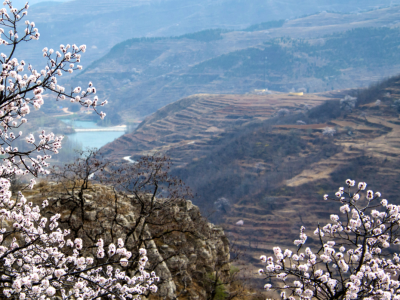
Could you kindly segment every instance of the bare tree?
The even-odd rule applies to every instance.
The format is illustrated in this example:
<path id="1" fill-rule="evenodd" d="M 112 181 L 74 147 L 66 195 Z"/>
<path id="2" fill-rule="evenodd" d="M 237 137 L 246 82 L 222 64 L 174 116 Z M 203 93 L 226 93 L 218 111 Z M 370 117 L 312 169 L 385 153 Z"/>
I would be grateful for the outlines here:
<path id="1" fill-rule="evenodd" d="M 74 238 L 80 238 L 89 244 L 94 244 L 100 236 L 104 237 L 105 244 L 114 243 L 117 236 L 123 239 L 125 248 L 137 256 L 141 247 L 147 249 L 149 258 L 149 267 L 161 276 L 160 294 L 172 298 L 187 293 L 188 284 L 193 278 L 202 280 L 217 269 L 218 284 L 228 282 L 220 281 L 229 275 L 229 241 L 225 238 L 223 242 L 217 241 L 224 237 L 223 230 L 219 232 L 202 217 L 199 210 L 185 199 L 192 196 L 189 189 L 180 179 L 169 175 L 170 161 L 164 157 L 144 157 L 135 163 L 125 164 L 111 163 L 93 150 L 84 152 L 74 163 L 52 170 L 52 176 L 58 188 L 52 187 L 53 192 L 48 211 L 49 214 L 57 213 L 61 215 L 59 222 L 70 228 Z M 220 249 L 215 249 L 216 256 L 209 254 L 197 255 L 196 251 L 216 241 L 225 245 Z M 189 268 L 188 264 L 202 265 L 199 275 Z M 137 266 L 132 264 L 130 267 L 135 270 Z"/>

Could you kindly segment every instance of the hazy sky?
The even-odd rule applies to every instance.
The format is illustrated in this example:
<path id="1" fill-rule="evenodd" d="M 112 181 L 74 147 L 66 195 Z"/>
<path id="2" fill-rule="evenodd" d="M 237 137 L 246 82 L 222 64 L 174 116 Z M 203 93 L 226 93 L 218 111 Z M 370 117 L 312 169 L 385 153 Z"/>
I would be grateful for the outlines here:
<path id="1" fill-rule="evenodd" d="M 29 5 L 33 5 L 42 2 L 56 2 L 54 1 L 60 2 L 65 1 L 67 0 L 28 0 L 30 1 L 24 0 L 12 0 L 13 6 L 19 8 L 20 8 L 27 2 L 29 2 Z"/>

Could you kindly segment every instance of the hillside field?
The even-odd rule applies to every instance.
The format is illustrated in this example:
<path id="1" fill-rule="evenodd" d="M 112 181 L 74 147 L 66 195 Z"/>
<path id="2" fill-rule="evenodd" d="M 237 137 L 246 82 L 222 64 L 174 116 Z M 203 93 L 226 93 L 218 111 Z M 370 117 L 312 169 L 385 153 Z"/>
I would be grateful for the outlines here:
<path id="1" fill-rule="evenodd" d="M 371 189 L 381 191 L 385 198 L 394 203 L 400 204 L 398 199 L 400 175 L 400 120 L 399 116 L 400 78 L 396 77 L 367 89 L 334 91 L 322 94 L 306 94 L 302 96 L 280 93 L 269 95 L 219 95 L 201 94 L 188 97 L 167 106 L 148 117 L 136 131 L 122 137 L 101 150 L 114 159 L 133 158 L 148 154 L 165 155 L 170 156 L 174 164 L 172 173 L 181 177 L 193 190 L 196 195 L 194 200 L 213 221 L 222 225 L 236 244 L 246 251 L 246 258 L 256 269 L 258 256 L 269 251 L 277 244 L 293 248 L 292 240 L 296 238 L 301 224 L 307 228 L 312 243 L 312 232 L 317 223 L 327 222 L 331 213 L 336 213 L 337 205 L 322 200 L 323 193 L 333 194 L 349 178 L 359 181 L 366 181 Z M 357 96 L 357 105 L 351 109 L 345 109 L 340 101 L 347 95 Z M 244 220 L 244 226 L 235 225 L 238 220 Z M 335 133 L 330 136 L 328 128 Z"/>

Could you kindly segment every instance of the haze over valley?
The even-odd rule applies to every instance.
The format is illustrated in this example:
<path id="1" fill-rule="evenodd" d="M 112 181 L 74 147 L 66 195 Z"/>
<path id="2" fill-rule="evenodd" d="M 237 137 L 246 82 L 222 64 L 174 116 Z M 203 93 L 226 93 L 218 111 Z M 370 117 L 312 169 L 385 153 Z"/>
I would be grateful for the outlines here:
<path id="1" fill-rule="evenodd" d="M 96 88 L 99 99 L 109 101 L 104 110 L 107 115 L 103 121 L 90 109 L 78 107 L 68 100 L 55 102 L 51 95 L 44 95 L 46 103 L 29 126 L 38 132 L 49 129 L 66 136 L 63 160 L 53 161 L 59 165 L 77 157 L 73 148 L 97 147 L 105 159 L 132 167 L 144 156 L 167 157 L 171 160 L 170 174 L 180 178 L 194 191 L 192 201 L 209 221 L 221 226 L 232 244 L 245 253 L 243 259 L 252 269 L 246 275 L 259 286 L 254 270 L 261 266 L 258 259 L 278 242 L 291 249 L 302 225 L 311 230 L 317 222 L 323 222 L 338 205 L 321 201 L 325 193 L 333 195 L 346 179 L 371 182 L 371 189 L 378 189 L 399 206 L 400 158 L 400 0 L 382 1 L 320 1 L 230 0 L 115 0 L 72 0 L 68 1 L 33 1 L 29 18 L 35 21 L 41 35 L 39 40 L 16 53 L 36 66 L 43 60 L 42 47 L 57 48 L 59 44 L 87 44 L 87 51 L 82 56 L 83 70 L 65 76 L 58 80 L 68 88 L 80 85 L 84 91 L 90 80 Z M 313 246 L 318 241 L 310 235 L 309 241 Z"/>
<path id="2" fill-rule="evenodd" d="M 266 89 L 283 92 L 302 90 L 311 93 L 364 86 L 395 74 L 399 72 L 398 48 L 399 44 L 399 31 L 397 23 L 400 8 L 394 7 L 356 14 L 321 13 L 294 20 L 278 20 L 247 27 L 242 30 L 213 29 L 172 37 L 136 38 L 127 40 L 114 46 L 104 57 L 93 62 L 80 74 L 74 77 L 73 82 L 80 84 L 91 78 L 105 87 L 101 92 L 102 97 L 113 100 L 108 109 L 115 114 L 113 108 L 123 103 L 125 110 L 119 114 L 124 121 L 140 120 L 167 104 L 196 93 L 252 93 L 256 90 Z"/>

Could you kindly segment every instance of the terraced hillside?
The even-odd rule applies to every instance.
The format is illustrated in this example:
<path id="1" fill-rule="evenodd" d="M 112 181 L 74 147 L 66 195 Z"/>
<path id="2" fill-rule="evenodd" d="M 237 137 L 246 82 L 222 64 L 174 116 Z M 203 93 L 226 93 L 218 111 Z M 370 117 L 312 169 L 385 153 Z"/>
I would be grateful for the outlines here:
<path id="1" fill-rule="evenodd" d="M 280 93 L 268 95 L 221 95 L 199 94 L 188 97 L 166 106 L 147 118 L 133 133 L 125 135 L 103 148 L 104 153 L 114 158 L 130 157 L 134 159 L 142 155 L 164 154 L 174 153 L 171 157 L 176 168 L 185 168 L 190 161 L 195 161 L 213 150 L 218 141 L 225 135 L 240 128 L 244 128 L 251 124 L 256 124 L 277 116 L 282 116 L 293 113 L 301 113 L 326 101 L 332 99 L 330 94 L 322 95 L 307 95 L 306 97 Z"/>
<path id="2" fill-rule="evenodd" d="M 399 89 L 388 89 L 392 94 L 384 99 L 381 105 L 362 105 L 357 109 L 329 122 L 338 131 L 332 139 L 338 150 L 332 155 L 315 161 L 308 156 L 302 158 L 310 162 L 302 166 L 302 170 L 292 175 L 288 174 L 280 184 L 271 190 L 265 187 L 255 191 L 232 205 L 231 209 L 224 219 L 224 223 L 233 240 L 244 248 L 250 255 L 249 260 L 257 264 L 256 258 L 261 254 L 270 253 L 272 248 L 277 245 L 294 249 L 292 241 L 298 235 L 300 226 L 305 226 L 308 230 L 309 237 L 308 242 L 313 244 L 313 237 L 312 232 L 318 223 L 325 224 L 329 221 L 330 213 L 338 213 L 338 206 L 322 200 L 322 195 L 326 193 L 333 195 L 337 188 L 344 185 L 344 180 L 351 178 L 360 181 L 367 181 L 371 189 L 380 191 L 393 203 L 399 204 L 398 193 L 400 192 L 398 184 L 400 180 L 400 128 L 399 116 L 392 102 L 399 97 Z M 303 126 L 276 126 L 272 133 L 288 134 L 290 130 L 296 129 L 301 138 L 311 141 L 322 134 L 313 128 L 311 133 L 306 133 L 307 129 Z M 243 227 L 234 224 L 240 219 L 244 221 Z"/>
<path id="3" fill-rule="evenodd" d="M 256 271 L 259 254 L 268 252 L 277 244 L 291 248 L 301 225 L 305 226 L 309 235 L 308 243 L 314 244 L 312 232 L 317 224 L 327 222 L 330 214 L 338 212 L 336 205 L 322 200 L 323 193 L 333 194 L 348 178 L 368 182 L 371 189 L 381 191 L 390 202 L 400 204 L 398 197 L 400 190 L 400 76 L 365 90 L 349 90 L 333 92 L 328 94 L 307 94 L 303 96 L 291 96 L 287 94 L 263 95 L 194 95 L 165 107 L 146 119 L 136 132 L 126 135 L 104 149 L 113 158 L 123 159 L 126 155 L 132 158 L 145 154 L 168 154 L 175 164 L 173 173 L 180 176 L 197 194 L 195 201 L 206 212 L 215 211 L 209 219 L 223 225 L 233 241 L 242 249 L 246 250 L 247 259 Z M 347 94 L 357 95 L 357 106 L 346 110 L 340 100 Z M 243 225 L 235 225 L 239 220 L 243 220 Z"/>
<path id="4" fill-rule="evenodd" d="M 223 224 L 231 240 L 242 249 L 246 250 L 248 261 L 252 266 L 249 276 L 257 279 L 255 272 L 261 265 L 256 259 L 262 254 L 272 254 L 272 247 L 279 246 L 295 250 L 293 242 L 298 236 L 300 227 L 305 225 L 308 236 L 307 245 L 316 247 L 313 232 L 318 224 L 324 225 L 329 223 L 330 215 L 339 212 L 337 205 L 323 201 L 322 196 L 326 191 L 332 196 L 335 191 L 334 187 L 344 186 L 344 179 L 353 178 L 359 181 L 366 180 L 371 189 L 381 191 L 386 198 L 392 203 L 400 204 L 398 197 L 400 177 L 399 171 L 400 163 L 399 155 L 400 143 L 400 126 L 391 122 L 399 122 L 397 118 L 383 120 L 379 117 L 373 116 L 362 118 L 352 115 L 355 119 L 353 124 L 355 132 L 367 132 L 376 136 L 370 139 L 350 140 L 344 140 L 335 142 L 344 150 L 331 157 L 311 164 L 299 174 L 282 182 L 280 187 L 272 192 L 268 191 L 260 192 L 249 196 L 232 205 L 229 213 L 224 219 Z M 239 220 L 243 220 L 243 226 L 234 225 Z M 341 130 L 349 125 L 342 126 L 344 122 L 337 126 Z M 365 125 L 371 126 L 367 129 L 363 129 Z"/>
<path id="5" fill-rule="evenodd" d="M 371 82 L 399 73 L 400 61 L 398 53 L 400 31 L 399 26 L 400 5 L 381 8 L 375 7 L 373 1 L 322 1 L 308 0 L 302 2 L 301 8 L 294 10 L 291 2 L 273 1 L 267 2 L 259 0 L 249 3 L 240 0 L 196 1 L 168 0 L 163 1 L 143 0 L 128 1 L 124 0 L 110 1 L 79 0 L 60 3 L 46 3 L 33 5 L 28 18 L 35 21 L 41 33 L 41 40 L 26 44 L 22 50 L 17 50 L 17 56 L 23 58 L 38 69 L 44 61 L 41 50 L 45 47 L 57 49 L 60 44 L 87 44 L 87 50 L 82 60 L 83 72 L 65 76 L 59 81 L 69 89 L 70 85 L 86 86 L 90 80 L 98 87 L 99 97 L 110 100 L 105 112 L 123 122 L 138 121 L 160 108 L 181 98 L 200 93 L 213 93 L 242 94 L 265 88 L 285 92 L 295 89 L 304 89 L 310 92 L 320 92 L 366 85 Z M 325 10 L 334 12 L 322 12 L 302 17 L 298 15 Z M 62 103 L 66 107 L 72 104 Z"/>
<path id="6" fill-rule="evenodd" d="M 397 74 L 400 70 L 400 57 L 398 53 L 400 31 L 397 23 L 400 13 L 400 7 L 389 7 L 356 14 L 321 13 L 292 20 L 269 22 L 234 30 L 224 27 L 171 37 L 165 36 L 129 39 L 114 46 L 107 55 L 95 61 L 73 80 L 76 85 L 84 85 L 90 80 L 103 88 L 99 91 L 102 98 L 111 100 L 106 113 L 118 113 L 126 121 L 141 120 L 158 109 L 181 98 L 200 93 L 221 94 L 243 94 L 251 92 L 255 89 L 266 89 L 284 92 L 301 89 L 311 93 L 364 86 L 381 79 Z"/>

